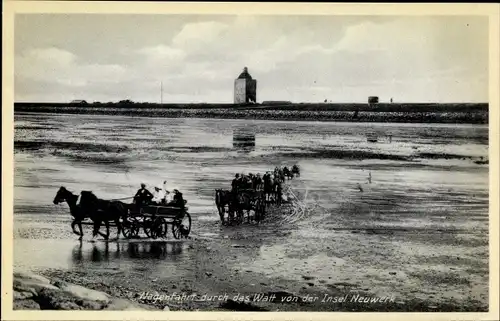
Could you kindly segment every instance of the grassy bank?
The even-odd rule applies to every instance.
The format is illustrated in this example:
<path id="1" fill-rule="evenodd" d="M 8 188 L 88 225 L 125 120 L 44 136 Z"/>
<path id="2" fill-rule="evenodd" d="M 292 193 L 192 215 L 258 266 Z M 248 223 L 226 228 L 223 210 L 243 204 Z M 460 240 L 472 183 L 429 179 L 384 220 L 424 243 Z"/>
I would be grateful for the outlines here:
<path id="1" fill-rule="evenodd" d="M 88 114 L 154 117 L 167 117 L 171 118 L 182 117 L 232 119 L 254 119 L 287 120 L 299 121 L 303 120 L 328 121 L 381 122 L 434 123 L 467 123 L 484 124 L 488 123 L 488 104 L 379 104 L 372 106 L 365 104 L 295 104 L 273 105 L 193 104 L 121 104 L 117 103 L 80 105 L 41 103 L 15 103 L 14 112 L 64 113 L 69 114 Z"/>

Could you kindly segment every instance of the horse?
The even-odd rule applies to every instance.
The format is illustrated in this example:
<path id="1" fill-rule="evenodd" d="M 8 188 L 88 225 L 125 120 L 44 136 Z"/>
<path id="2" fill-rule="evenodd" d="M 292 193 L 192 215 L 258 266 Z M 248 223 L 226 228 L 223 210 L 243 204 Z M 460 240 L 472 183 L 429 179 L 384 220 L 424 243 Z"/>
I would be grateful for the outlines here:
<path id="1" fill-rule="evenodd" d="M 242 193 L 238 193 L 237 198 L 237 203 L 236 201 L 235 207 L 237 210 L 239 221 L 242 222 L 244 218 L 244 214 L 243 211 L 246 210 L 247 212 L 247 219 L 249 223 L 250 221 L 250 211 L 255 208 L 253 208 L 252 199 L 248 192 L 244 192 Z"/>
<path id="2" fill-rule="evenodd" d="M 64 186 L 61 186 L 58 191 L 53 201 L 56 205 L 63 202 L 67 203 L 70 209 L 70 213 L 74 219 L 71 226 L 73 233 L 80 236 L 80 240 L 83 238 L 82 221 L 89 217 L 84 211 L 82 211 L 81 207 L 77 202 L 79 196 L 74 194 L 66 189 Z M 78 225 L 79 229 L 79 234 L 75 229 L 75 225 Z"/>
<path id="3" fill-rule="evenodd" d="M 275 180 L 273 188 L 274 193 L 275 201 L 278 206 L 281 206 L 282 196 L 282 185 L 280 181 L 279 180 Z"/>
<path id="4" fill-rule="evenodd" d="M 250 199 L 250 204 L 251 208 L 254 212 L 254 218 L 257 223 L 259 223 L 263 218 L 266 209 L 265 196 L 262 189 L 258 189 L 251 191 L 247 192 Z"/>
<path id="5" fill-rule="evenodd" d="M 264 193 L 266 203 L 270 203 L 272 198 L 274 182 L 273 181 L 271 178 L 270 174 L 267 174 L 263 177 Z"/>
<path id="6" fill-rule="evenodd" d="M 125 220 L 129 210 L 127 205 L 119 201 L 104 200 L 100 199 L 90 191 L 82 191 L 81 196 L 80 205 L 83 211 L 87 212 L 94 223 L 93 236 L 95 237 L 98 233 L 107 240 L 109 238 L 110 232 L 109 234 L 110 221 L 114 221 L 117 227 L 117 240 L 122 229 L 121 219 Z M 107 233 L 105 235 L 99 231 L 102 222 L 105 223 Z"/>
<path id="7" fill-rule="evenodd" d="M 243 220 L 244 216 L 243 210 L 247 212 L 247 221 L 250 222 L 250 211 L 254 210 L 254 218 L 257 222 L 261 219 L 260 215 L 263 210 L 263 201 L 262 192 L 258 191 L 250 190 L 245 190 L 238 194 L 237 200 L 237 204 L 235 204 L 236 209 L 237 208 L 240 220 Z"/>
<path id="8" fill-rule="evenodd" d="M 232 210 L 233 196 L 231 192 L 231 191 L 219 189 L 215 189 L 215 202 L 219 213 L 220 219 L 223 225 L 225 223 L 224 220 L 225 207 L 228 206 L 228 221 L 232 221 L 234 215 L 234 211 Z"/>

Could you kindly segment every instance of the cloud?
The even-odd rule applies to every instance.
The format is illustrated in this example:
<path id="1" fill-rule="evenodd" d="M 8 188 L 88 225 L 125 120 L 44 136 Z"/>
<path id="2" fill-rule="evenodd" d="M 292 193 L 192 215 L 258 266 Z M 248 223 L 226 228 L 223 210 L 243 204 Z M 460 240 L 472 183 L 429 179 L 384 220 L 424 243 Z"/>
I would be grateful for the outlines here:
<path id="1" fill-rule="evenodd" d="M 154 61 L 167 60 L 173 60 L 182 59 L 186 56 L 183 50 L 164 45 L 157 45 L 159 46 L 148 47 L 140 49 L 137 52 L 144 55 L 148 58 Z"/>
<path id="2" fill-rule="evenodd" d="M 44 63 L 64 65 L 69 65 L 73 63 L 76 59 L 75 55 L 67 51 L 51 47 L 53 48 L 40 48 L 34 49 L 26 53 L 25 58 L 32 59 L 40 63 Z"/>
<path id="3" fill-rule="evenodd" d="M 15 74 L 19 82 L 23 79 L 34 81 L 41 83 L 51 83 L 66 87 L 84 87 L 92 83 L 102 85 L 119 82 L 126 74 L 126 70 L 123 66 L 111 64 L 80 63 L 76 55 L 68 51 L 57 48 L 50 47 L 48 48 L 36 48 L 23 53 L 15 58 Z"/>
<path id="4" fill-rule="evenodd" d="M 228 27 L 228 25 L 219 22 L 211 21 L 206 22 L 190 23 L 186 24 L 178 34 L 174 37 L 172 41 L 172 45 L 177 48 L 201 48 L 207 44 L 211 43 L 219 37 Z"/>
<path id="5" fill-rule="evenodd" d="M 160 80 L 164 85 L 164 95 L 166 102 L 181 98 L 186 101 L 232 102 L 234 80 L 245 65 L 258 83 L 258 100 L 322 101 L 326 98 L 336 101 L 366 101 L 366 97 L 374 94 L 382 97 L 400 96 L 412 101 L 456 101 L 455 97 L 471 101 L 487 101 L 487 85 L 471 85 L 469 92 L 463 89 L 470 79 L 486 79 L 488 64 L 487 20 L 471 17 L 419 17 L 249 16 L 243 15 L 225 17 L 203 16 L 186 19 L 155 16 L 154 21 L 134 29 L 126 18 L 114 17 L 113 23 L 105 24 L 107 33 L 96 35 L 96 27 L 89 35 L 89 39 L 97 39 L 101 45 L 91 48 L 83 45 L 85 29 L 78 26 L 79 42 L 71 35 L 72 25 L 67 25 L 68 31 L 66 36 L 59 34 L 58 46 L 41 46 L 19 45 L 23 50 L 16 51 L 16 97 L 29 97 L 35 93 L 48 96 L 50 91 L 67 91 L 68 95 L 82 94 L 89 99 L 110 100 L 128 99 L 146 101 L 158 101 Z M 31 31 L 30 36 L 43 26 L 34 24 L 30 29 L 25 26 L 23 33 Z M 15 33 L 19 39 L 26 39 L 26 34 Z M 34 85 L 47 90 L 35 90 Z M 168 30 L 162 31 L 163 25 L 168 26 Z M 122 27 L 131 32 L 122 33 Z"/>
<path id="6" fill-rule="evenodd" d="M 365 22 L 351 26 L 347 28 L 343 37 L 335 46 L 335 50 L 343 50 L 355 52 L 396 50 L 398 52 L 419 48 L 419 46 L 423 46 L 427 47 L 431 45 L 431 40 L 432 34 L 427 32 L 426 23 L 421 23 L 416 26 L 408 20 L 404 19 L 385 23 L 381 23 Z"/>

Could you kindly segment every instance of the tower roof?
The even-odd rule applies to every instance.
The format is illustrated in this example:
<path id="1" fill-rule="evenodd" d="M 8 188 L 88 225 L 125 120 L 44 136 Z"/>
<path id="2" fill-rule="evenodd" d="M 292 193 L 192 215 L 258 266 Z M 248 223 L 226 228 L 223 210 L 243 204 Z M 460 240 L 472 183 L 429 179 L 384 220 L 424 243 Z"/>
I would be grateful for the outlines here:
<path id="1" fill-rule="evenodd" d="M 248 72 L 248 68 L 246 67 L 244 67 L 243 71 L 238 77 L 238 79 L 250 79 L 251 81 L 252 77 Z"/>

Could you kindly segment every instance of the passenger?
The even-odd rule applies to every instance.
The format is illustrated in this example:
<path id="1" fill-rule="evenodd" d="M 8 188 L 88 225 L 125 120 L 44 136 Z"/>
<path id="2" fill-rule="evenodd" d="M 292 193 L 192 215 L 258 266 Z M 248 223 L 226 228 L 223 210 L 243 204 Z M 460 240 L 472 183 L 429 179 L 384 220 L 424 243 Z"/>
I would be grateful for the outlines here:
<path id="1" fill-rule="evenodd" d="M 245 175 L 244 184 L 244 188 L 247 189 L 251 189 L 252 187 L 252 179 L 250 175 L 252 175 L 250 174 L 246 176 Z"/>
<path id="2" fill-rule="evenodd" d="M 172 201 L 173 194 L 172 192 L 172 188 L 171 188 L 167 185 L 167 181 L 166 179 L 163 183 L 164 198 L 165 200 L 164 202 L 168 204 L 168 203 Z"/>
<path id="3" fill-rule="evenodd" d="M 231 191 L 234 193 L 238 191 L 240 184 L 240 179 L 239 174 L 235 174 L 235 178 L 232 180 L 231 187 Z"/>
<path id="4" fill-rule="evenodd" d="M 263 187 L 262 188 L 263 181 L 261 176 L 258 172 L 255 178 L 255 189 L 262 189 Z"/>
<path id="5" fill-rule="evenodd" d="M 254 191 L 255 190 L 257 189 L 257 175 L 253 175 L 252 173 L 251 182 L 251 187 Z"/>
<path id="6" fill-rule="evenodd" d="M 162 187 L 160 186 L 156 186 L 155 188 L 155 192 L 153 193 L 153 197 L 152 202 L 153 202 L 159 205 L 165 203 L 165 194 Z"/>
<path id="7" fill-rule="evenodd" d="M 148 205 L 150 203 L 154 196 L 146 189 L 146 185 L 143 183 L 141 183 L 141 187 L 137 192 L 134 197 L 134 201 L 136 205 L 140 206 L 144 205 Z"/>
<path id="8" fill-rule="evenodd" d="M 185 204 L 182 193 L 180 192 L 176 189 L 174 189 L 173 192 L 173 201 L 168 204 L 176 207 L 184 208 L 185 206 Z"/>
<path id="9" fill-rule="evenodd" d="M 263 177 L 264 189 L 264 190 L 266 201 L 269 201 L 270 199 L 270 194 L 272 191 L 272 183 L 271 176 L 270 172 L 266 172 Z"/>
<path id="10" fill-rule="evenodd" d="M 249 173 L 248 177 L 247 178 L 247 188 L 252 189 L 256 188 L 254 186 L 254 177 L 253 173 Z"/>
<path id="11" fill-rule="evenodd" d="M 239 187 L 240 189 L 244 189 L 245 187 L 246 179 L 246 175 L 243 173 L 241 173 L 239 179 Z"/>
<path id="12" fill-rule="evenodd" d="M 283 175 L 286 177 L 290 177 L 291 175 L 289 168 L 285 166 L 283 170 Z"/>

